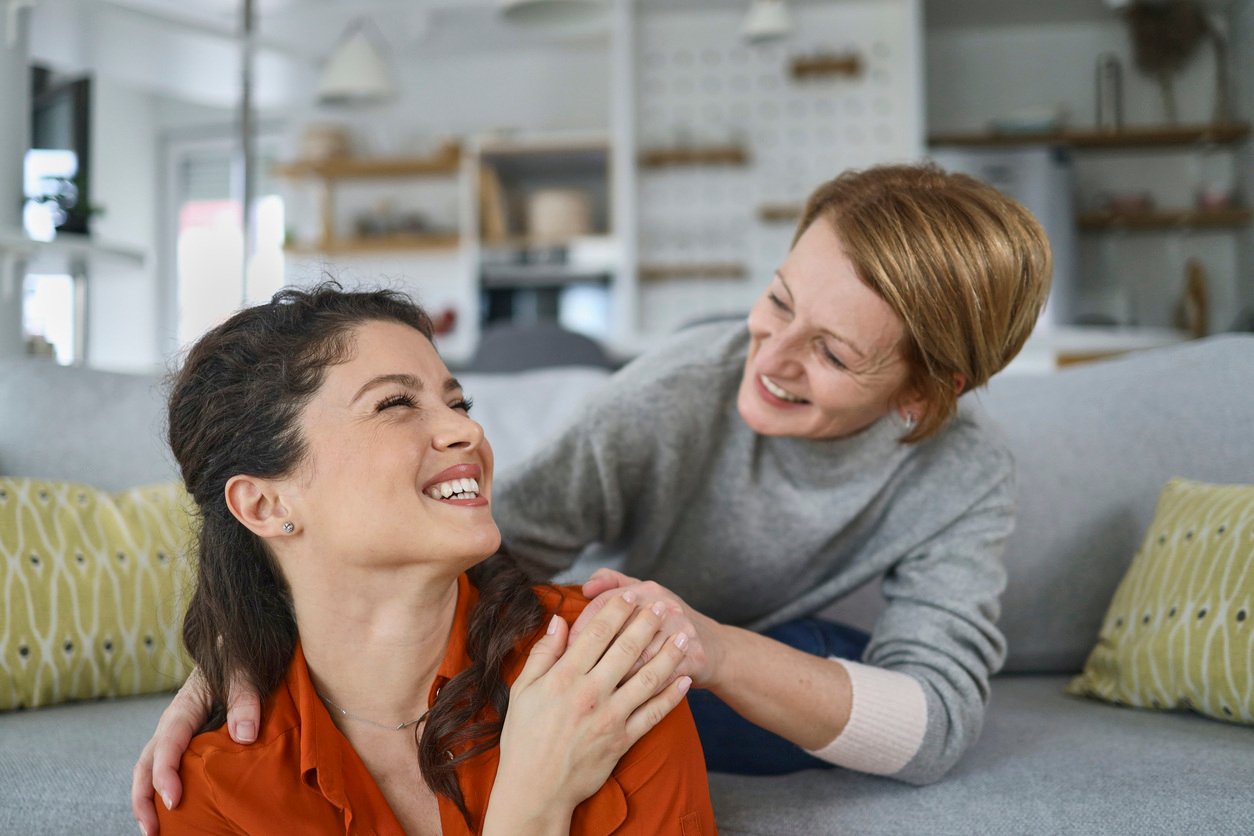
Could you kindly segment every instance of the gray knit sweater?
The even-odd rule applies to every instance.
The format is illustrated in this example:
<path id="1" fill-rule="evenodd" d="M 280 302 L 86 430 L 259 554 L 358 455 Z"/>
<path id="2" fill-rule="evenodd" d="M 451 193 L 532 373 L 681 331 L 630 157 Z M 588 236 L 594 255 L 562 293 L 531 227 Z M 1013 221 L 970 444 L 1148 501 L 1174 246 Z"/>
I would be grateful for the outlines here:
<path id="1" fill-rule="evenodd" d="M 758 436 L 738 417 L 736 395 L 749 342 L 745 325 L 718 323 L 684 330 L 619 372 L 581 408 L 572 426 L 497 482 L 494 509 L 508 548 L 532 567 L 552 574 L 569 566 L 586 547 L 624 561 L 623 572 L 666 585 L 698 611 L 723 622 L 758 630 L 813 613 L 879 576 L 887 606 L 875 625 L 862 663 L 910 675 L 923 687 L 927 722 L 916 752 L 893 777 L 913 783 L 927 783 L 943 775 L 979 735 L 990 676 L 1004 661 L 1004 639 L 995 626 L 1005 579 L 1000 557 L 1014 518 L 1013 465 L 1002 438 L 964 397 L 958 415 L 941 434 L 915 446 L 899 443 L 905 426 L 892 415 L 850 437 L 823 441 Z"/>

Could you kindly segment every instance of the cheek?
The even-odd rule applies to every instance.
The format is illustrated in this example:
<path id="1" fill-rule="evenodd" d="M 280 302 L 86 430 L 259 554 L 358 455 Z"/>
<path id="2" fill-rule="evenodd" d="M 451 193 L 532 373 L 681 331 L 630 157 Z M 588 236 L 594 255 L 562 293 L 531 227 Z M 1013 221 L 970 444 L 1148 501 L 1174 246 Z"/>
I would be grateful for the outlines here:
<path id="1" fill-rule="evenodd" d="M 494 451 L 488 439 L 484 435 L 481 446 L 485 474 L 490 481 L 494 474 Z"/>

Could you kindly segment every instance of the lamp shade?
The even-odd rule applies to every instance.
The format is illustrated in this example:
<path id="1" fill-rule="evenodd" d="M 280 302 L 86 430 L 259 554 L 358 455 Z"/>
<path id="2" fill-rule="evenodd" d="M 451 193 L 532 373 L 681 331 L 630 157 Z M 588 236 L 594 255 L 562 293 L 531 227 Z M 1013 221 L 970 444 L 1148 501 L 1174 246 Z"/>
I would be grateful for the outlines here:
<path id="1" fill-rule="evenodd" d="M 511 22 L 544 24 L 565 22 L 584 19 L 603 11 L 608 4 L 603 0 L 499 0 L 498 5 L 502 14 Z"/>
<path id="2" fill-rule="evenodd" d="M 791 33 L 793 28 L 791 17 L 784 0 L 754 0 L 742 23 L 741 34 L 744 39 L 751 42 L 761 42 L 785 37 Z"/>
<path id="3" fill-rule="evenodd" d="M 333 52 L 324 70 L 318 89 L 318 100 L 325 104 L 345 104 L 374 102 L 390 98 L 395 95 L 396 89 L 378 43 L 371 37 L 364 19 L 352 24 Z"/>

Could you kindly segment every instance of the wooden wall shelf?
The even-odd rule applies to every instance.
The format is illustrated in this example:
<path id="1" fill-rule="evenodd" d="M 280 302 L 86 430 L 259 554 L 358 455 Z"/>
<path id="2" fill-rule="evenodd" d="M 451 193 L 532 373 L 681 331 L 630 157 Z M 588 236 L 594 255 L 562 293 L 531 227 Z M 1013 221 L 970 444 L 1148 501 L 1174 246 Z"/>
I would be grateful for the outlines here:
<path id="1" fill-rule="evenodd" d="M 1101 211 L 1081 213 L 1077 219 L 1077 226 L 1083 230 L 1164 230 L 1176 228 L 1223 228 L 1238 227 L 1248 224 L 1251 218 L 1250 210 L 1242 208 L 1220 210 L 1157 210 L 1130 212 Z"/>
<path id="2" fill-rule="evenodd" d="M 794 222 L 799 220 L 804 210 L 804 205 L 799 204 L 763 204 L 758 207 L 757 214 L 759 219 L 764 222 L 773 223 Z"/>
<path id="3" fill-rule="evenodd" d="M 837 75 L 855 78 L 861 76 L 864 70 L 862 57 L 855 51 L 841 54 L 826 54 L 794 57 L 791 61 L 791 74 L 794 79 L 799 79 Z"/>
<path id="4" fill-rule="evenodd" d="M 1234 144 L 1246 140 L 1250 133 L 1250 125 L 1247 121 L 1226 124 L 1141 126 L 1125 127 L 1118 131 L 1087 129 L 1032 133 L 973 133 L 935 134 L 928 137 L 929 145 L 950 145 L 984 147 L 1013 146 L 1029 144 L 1052 144 L 1083 148 L 1136 148 L 1209 144 Z"/>
<path id="5" fill-rule="evenodd" d="M 460 236 L 456 233 L 415 233 L 368 237 L 336 238 L 326 242 L 290 245 L 285 248 L 288 252 L 311 255 L 316 254 L 338 255 L 369 254 L 388 252 L 401 252 L 454 250 L 460 246 Z"/>
<path id="6" fill-rule="evenodd" d="M 743 279 L 749 274 L 745 265 L 737 263 L 692 263 L 694 264 L 644 265 L 639 266 L 639 279 L 644 282 L 653 282 L 667 280 L 705 279 Z"/>
<path id="7" fill-rule="evenodd" d="M 319 178 L 327 180 L 383 178 L 392 177 L 454 175 L 458 173 L 461 156 L 459 147 L 452 146 L 429 157 L 385 158 L 348 158 L 319 161 L 300 161 L 278 165 L 272 170 L 276 176 L 288 178 Z"/>
<path id="8" fill-rule="evenodd" d="M 643 150 L 639 157 L 639 163 L 642 168 L 657 168 L 688 165 L 746 165 L 749 161 L 749 153 L 744 147 L 730 145 L 686 148 L 654 149 Z"/>

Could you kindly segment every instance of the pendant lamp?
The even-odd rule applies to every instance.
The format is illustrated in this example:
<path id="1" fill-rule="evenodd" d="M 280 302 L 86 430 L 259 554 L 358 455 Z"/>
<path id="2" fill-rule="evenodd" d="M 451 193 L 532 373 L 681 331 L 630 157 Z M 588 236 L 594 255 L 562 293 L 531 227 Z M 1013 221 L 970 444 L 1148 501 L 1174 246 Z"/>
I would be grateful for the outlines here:
<path id="1" fill-rule="evenodd" d="M 396 90 L 390 70 L 384 57 L 385 47 L 382 37 L 367 18 L 357 18 L 345 31 L 327 63 L 318 88 L 317 97 L 321 104 L 359 104 L 381 101 L 394 97 Z"/>
<path id="2" fill-rule="evenodd" d="M 793 26 L 790 14 L 784 0 L 754 0 L 741 25 L 741 34 L 744 39 L 752 43 L 759 43 L 785 37 L 792 32 Z"/>

